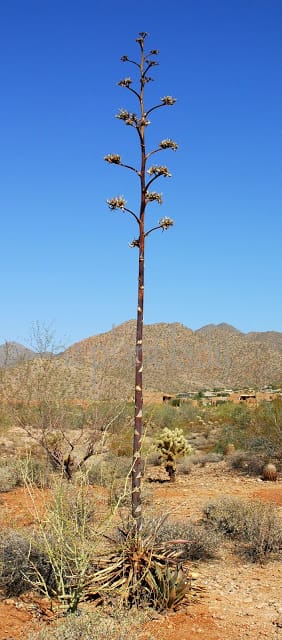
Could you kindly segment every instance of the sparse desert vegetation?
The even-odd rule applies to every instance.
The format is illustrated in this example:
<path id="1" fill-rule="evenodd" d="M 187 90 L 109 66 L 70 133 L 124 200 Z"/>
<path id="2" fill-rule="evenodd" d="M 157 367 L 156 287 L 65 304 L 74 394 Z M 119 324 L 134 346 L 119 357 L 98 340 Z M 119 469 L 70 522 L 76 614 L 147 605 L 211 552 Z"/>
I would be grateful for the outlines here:
<path id="1" fill-rule="evenodd" d="M 145 244 L 151 233 L 173 227 L 173 219 L 165 216 L 146 227 L 145 213 L 152 203 L 162 205 L 162 194 L 154 190 L 158 179 L 172 177 L 166 165 L 151 163 L 151 156 L 167 150 L 177 151 L 178 144 L 170 138 L 163 139 L 154 147 L 148 146 L 147 135 L 151 112 L 175 105 L 176 99 L 167 94 L 152 106 L 144 100 L 159 51 L 153 48 L 146 53 L 147 33 L 142 31 L 137 39 L 139 61 L 123 56 L 120 61 L 131 64 L 138 78 L 125 77 L 117 83 L 137 104 L 137 113 L 120 108 L 116 118 L 137 133 L 139 166 L 113 152 L 103 157 L 108 164 L 125 168 L 139 180 L 139 206 L 133 211 L 123 195 L 106 200 L 111 211 L 129 215 L 137 225 L 137 235 L 129 245 L 138 251 L 137 322 L 129 321 L 109 332 L 76 344 L 65 350 L 54 348 L 49 331 L 36 331 L 37 353 L 10 342 L 0 348 L 0 499 L 3 514 L 0 529 L 0 633 L 3 639 L 41 640 L 102 639 L 176 640 L 180 638 L 218 640 L 274 638 L 282 627 L 281 588 L 282 529 L 281 510 L 282 438 L 281 335 L 243 334 L 228 324 L 209 325 L 194 332 L 178 323 L 143 326 Z M 225 380 L 238 389 L 225 389 Z M 146 350 L 145 368 L 143 372 L 143 345 Z M 271 379 L 275 387 L 265 387 Z M 149 400 L 144 404 L 145 390 Z"/>

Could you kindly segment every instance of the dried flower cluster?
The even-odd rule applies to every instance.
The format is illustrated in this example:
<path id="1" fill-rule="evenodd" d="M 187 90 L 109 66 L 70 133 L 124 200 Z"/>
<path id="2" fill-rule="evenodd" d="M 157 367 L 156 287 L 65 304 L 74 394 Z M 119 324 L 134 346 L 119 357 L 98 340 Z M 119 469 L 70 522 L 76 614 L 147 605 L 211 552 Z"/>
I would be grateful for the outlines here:
<path id="1" fill-rule="evenodd" d="M 169 177 L 171 177 L 171 174 L 169 172 L 168 168 L 165 166 L 152 165 L 147 171 L 148 174 L 151 175 Z"/>
<path id="2" fill-rule="evenodd" d="M 120 109 L 119 114 L 116 115 L 117 118 L 124 121 L 126 125 L 135 126 L 137 125 L 137 120 L 138 122 L 137 115 L 134 113 L 130 113 L 129 111 L 122 109 Z"/>
<path id="3" fill-rule="evenodd" d="M 118 154 L 109 154 L 104 157 L 104 160 L 111 164 L 120 164 L 121 162 L 121 156 Z"/>
<path id="4" fill-rule="evenodd" d="M 159 220 L 159 225 L 163 230 L 163 231 L 168 229 L 169 227 L 173 226 L 174 223 L 172 219 L 168 217 L 163 217 L 163 218 Z"/>
<path id="5" fill-rule="evenodd" d="M 122 196 L 118 196 L 111 199 L 107 199 L 107 203 L 109 207 L 111 210 L 120 209 L 124 210 L 126 203 L 126 201 L 124 197 Z"/>
<path id="6" fill-rule="evenodd" d="M 159 143 L 159 147 L 162 149 L 166 149 L 169 148 L 175 151 L 176 150 L 178 149 L 178 144 L 172 140 L 170 139 L 164 139 Z"/>
<path id="7" fill-rule="evenodd" d="M 156 192 L 151 192 L 147 191 L 146 194 L 146 201 L 149 202 L 156 201 L 160 204 L 162 204 L 162 196 L 160 193 Z"/>
<path id="8" fill-rule="evenodd" d="M 161 98 L 162 103 L 165 105 L 171 106 L 175 104 L 176 100 L 176 99 L 171 96 L 163 96 L 165 97 Z"/>
<path id="9" fill-rule="evenodd" d="M 119 82 L 118 81 L 118 86 L 125 87 L 129 87 L 132 83 L 132 79 L 129 77 L 128 77 L 124 79 Z"/>

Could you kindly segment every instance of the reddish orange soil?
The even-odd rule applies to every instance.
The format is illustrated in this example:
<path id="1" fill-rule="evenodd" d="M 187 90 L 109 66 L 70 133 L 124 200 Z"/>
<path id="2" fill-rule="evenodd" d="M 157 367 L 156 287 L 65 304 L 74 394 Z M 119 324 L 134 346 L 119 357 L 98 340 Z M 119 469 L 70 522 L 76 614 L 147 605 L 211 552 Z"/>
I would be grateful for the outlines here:
<path id="1" fill-rule="evenodd" d="M 165 615 L 158 615 L 144 627 L 153 633 L 158 631 L 158 638 L 165 640 L 266 640 L 282 640 L 282 563 L 276 560 L 263 565 L 247 563 L 235 555 L 227 544 L 224 549 L 219 549 L 218 558 L 205 562 L 193 563 L 191 570 L 199 575 L 195 581 L 195 597 L 179 611 Z M 224 495 L 231 495 L 246 498 L 257 499 L 273 503 L 282 515 L 282 482 L 264 483 L 258 479 L 235 475 L 229 471 L 224 462 L 218 464 L 194 467 L 190 475 L 178 477 L 175 484 L 163 483 L 145 484 L 146 510 L 154 515 L 170 511 L 176 519 L 184 519 L 190 516 L 200 517 L 202 507 L 208 500 Z M 19 599 L 15 598 L 0 602 L 0 640 L 25 640 L 30 629 L 46 623 L 52 614 L 47 609 L 47 603 L 29 594 Z M 22 488 L 1 496 L 1 505 L 3 516 L 2 526 L 22 526 L 33 521 L 30 502 Z M 43 509 L 49 493 L 37 491 L 36 496 L 36 503 L 39 509 Z M 105 499 L 105 490 L 95 489 L 94 494 L 101 499 Z"/>

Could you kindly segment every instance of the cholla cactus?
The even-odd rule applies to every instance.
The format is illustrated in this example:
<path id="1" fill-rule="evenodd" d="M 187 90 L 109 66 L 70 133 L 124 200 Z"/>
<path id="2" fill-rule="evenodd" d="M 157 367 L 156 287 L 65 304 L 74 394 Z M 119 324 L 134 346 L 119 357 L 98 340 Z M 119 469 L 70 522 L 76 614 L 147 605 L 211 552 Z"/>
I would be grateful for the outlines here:
<path id="1" fill-rule="evenodd" d="M 160 452 L 160 456 L 165 465 L 165 469 L 169 476 L 171 482 L 175 481 L 176 469 L 176 461 L 177 457 L 188 455 L 192 454 L 192 449 L 185 439 L 182 429 L 177 428 L 173 430 L 168 428 L 164 428 L 157 443 L 157 448 Z"/>

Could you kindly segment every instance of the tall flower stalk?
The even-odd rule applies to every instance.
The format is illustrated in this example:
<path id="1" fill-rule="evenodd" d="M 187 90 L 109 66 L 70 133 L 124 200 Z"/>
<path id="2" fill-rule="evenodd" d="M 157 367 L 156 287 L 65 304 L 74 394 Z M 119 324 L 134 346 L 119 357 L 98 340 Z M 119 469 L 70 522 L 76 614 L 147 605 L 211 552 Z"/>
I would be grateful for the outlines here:
<path id="1" fill-rule="evenodd" d="M 152 112 L 166 106 L 173 106 L 176 101 L 172 96 L 165 96 L 161 98 L 160 103 L 148 108 L 145 105 L 145 86 L 153 80 L 149 73 L 153 66 L 158 65 L 156 58 L 159 52 L 155 49 L 145 52 L 146 32 L 141 32 L 136 40 L 140 50 L 140 56 L 138 61 L 132 60 L 125 55 L 121 58 L 122 62 L 131 64 L 138 70 L 136 84 L 130 77 L 126 77 L 117 84 L 134 95 L 137 103 L 137 109 L 134 113 L 124 109 L 120 109 L 116 117 L 126 125 L 136 130 L 140 151 L 140 164 L 138 168 L 122 161 L 121 155 L 115 153 L 106 155 L 104 159 L 109 163 L 124 167 L 138 176 L 140 185 L 140 200 L 139 211 L 134 211 L 128 207 L 126 199 L 122 196 L 117 196 L 107 200 L 107 204 L 111 210 L 119 210 L 127 213 L 134 218 L 138 229 L 137 237 L 128 246 L 138 249 L 139 258 L 136 336 L 135 396 L 135 408 L 133 446 L 132 485 L 132 515 L 136 525 L 137 534 L 142 530 L 142 511 L 141 490 L 142 468 L 141 450 L 143 431 L 143 327 L 144 305 L 144 263 L 146 238 L 153 232 L 159 229 L 165 231 L 174 224 L 170 217 L 162 217 L 156 225 L 148 229 L 145 226 L 146 207 L 153 202 L 162 203 L 162 196 L 159 192 L 152 190 L 157 180 L 162 177 L 167 178 L 171 176 L 167 166 L 154 164 L 148 165 L 153 155 L 168 149 L 175 151 L 178 147 L 177 143 L 170 139 L 161 140 L 156 148 L 148 150 L 145 141 L 146 130 L 150 123 L 149 117 Z"/>

